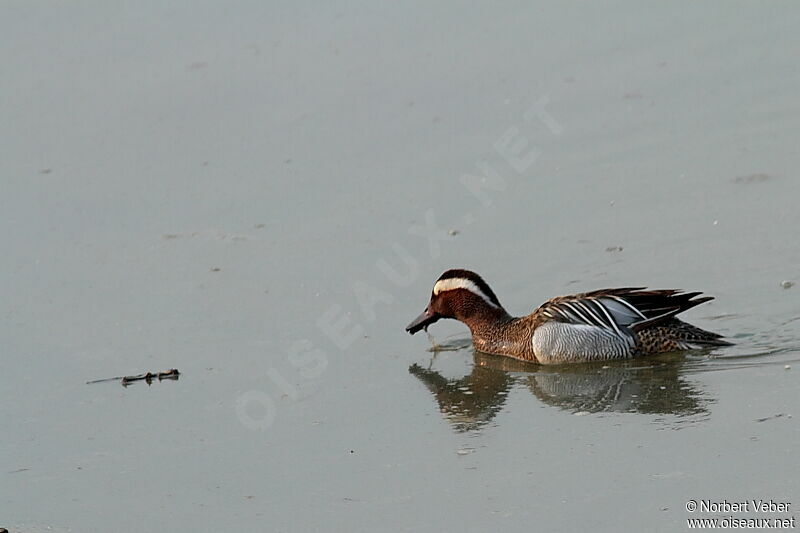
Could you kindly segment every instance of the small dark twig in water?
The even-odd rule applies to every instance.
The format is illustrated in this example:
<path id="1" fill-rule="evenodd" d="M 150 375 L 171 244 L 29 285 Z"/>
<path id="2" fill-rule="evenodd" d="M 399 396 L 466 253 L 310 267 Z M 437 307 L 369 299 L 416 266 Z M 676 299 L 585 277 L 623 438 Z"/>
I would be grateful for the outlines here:
<path id="1" fill-rule="evenodd" d="M 87 384 L 91 384 L 119 380 L 121 381 L 122 386 L 126 387 L 136 381 L 145 381 L 149 386 L 156 378 L 159 381 L 166 379 L 173 380 L 179 380 L 180 372 L 176 369 L 169 369 L 171 370 L 156 373 L 148 372 L 144 374 L 129 376 L 125 376 L 109 378 L 91 381 L 88 381 Z"/>

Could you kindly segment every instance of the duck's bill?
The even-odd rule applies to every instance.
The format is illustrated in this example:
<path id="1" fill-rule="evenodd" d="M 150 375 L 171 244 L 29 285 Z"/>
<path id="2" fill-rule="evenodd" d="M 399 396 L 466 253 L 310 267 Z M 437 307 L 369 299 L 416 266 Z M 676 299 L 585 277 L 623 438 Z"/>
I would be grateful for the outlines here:
<path id="1" fill-rule="evenodd" d="M 406 331 L 413 335 L 417 332 L 423 329 L 427 329 L 428 326 L 439 320 L 442 317 L 436 313 L 427 309 L 415 319 L 406 327 Z"/>

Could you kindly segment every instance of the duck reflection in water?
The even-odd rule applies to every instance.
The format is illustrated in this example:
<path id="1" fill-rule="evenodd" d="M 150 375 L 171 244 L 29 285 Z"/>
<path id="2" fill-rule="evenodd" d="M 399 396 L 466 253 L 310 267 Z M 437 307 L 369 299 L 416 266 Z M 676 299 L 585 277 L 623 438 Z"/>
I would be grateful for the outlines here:
<path id="1" fill-rule="evenodd" d="M 685 380 L 687 357 L 685 353 L 671 353 L 638 360 L 543 367 L 475 351 L 473 368 L 469 374 L 459 378 L 446 378 L 436 370 L 415 364 L 409 368 L 409 372 L 423 382 L 434 395 L 445 418 L 460 432 L 480 429 L 492 420 L 503 408 L 512 389 L 527 388 L 540 402 L 574 413 L 592 413 L 613 412 L 686 417 L 708 414 L 706 405 L 709 401 L 689 382 Z"/>

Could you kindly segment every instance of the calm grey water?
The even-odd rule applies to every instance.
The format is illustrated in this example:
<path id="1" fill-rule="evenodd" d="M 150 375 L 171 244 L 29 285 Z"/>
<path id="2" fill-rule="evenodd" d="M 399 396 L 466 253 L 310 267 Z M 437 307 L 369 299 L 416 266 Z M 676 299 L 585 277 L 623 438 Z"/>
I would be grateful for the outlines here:
<path id="1" fill-rule="evenodd" d="M 791 2 L 646 5 L 631 3 L 444 4 L 194 2 L 4 2 L 0 8 L 2 95 L 0 102 L 0 248 L 0 337 L 4 341 L 0 412 L 0 525 L 12 531 L 557 531 L 685 531 L 687 517 L 731 517 L 732 513 L 686 512 L 687 500 L 791 502 L 790 513 L 733 513 L 735 517 L 789 518 L 797 511 L 800 423 L 800 284 L 799 225 L 800 13 Z M 610 286 L 642 285 L 702 290 L 718 298 L 684 315 L 687 320 L 735 339 L 736 347 L 607 365 L 543 368 L 523 366 L 465 348 L 463 325 L 439 322 L 430 331 L 447 349 L 434 355 L 424 335 L 408 336 L 402 328 L 424 307 L 437 275 L 450 267 L 467 267 L 482 273 L 511 313 L 525 314 L 551 296 Z M 86 381 L 174 368 L 182 372 L 181 380 L 130 385 Z"/>

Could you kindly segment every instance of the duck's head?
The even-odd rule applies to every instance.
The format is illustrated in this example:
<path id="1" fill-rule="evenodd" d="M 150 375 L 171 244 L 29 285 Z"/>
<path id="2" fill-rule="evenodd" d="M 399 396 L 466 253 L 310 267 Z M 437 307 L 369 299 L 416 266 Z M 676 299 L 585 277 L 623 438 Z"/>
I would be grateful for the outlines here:
<path id="1" fill-rule="evenodd" d="M 454 269 L 443 273 L 434 285 L 429 303 L 424 311 L 407 326 L 406 330 L 412 335 L 434 323 L 442 318 L 454 318 L 464 322 L 474 315 L 484 312 L 500 312 L 505 313 L 497 297 L 485 281 L 477 274 L 468 270 Z"/>

